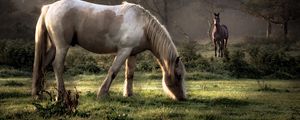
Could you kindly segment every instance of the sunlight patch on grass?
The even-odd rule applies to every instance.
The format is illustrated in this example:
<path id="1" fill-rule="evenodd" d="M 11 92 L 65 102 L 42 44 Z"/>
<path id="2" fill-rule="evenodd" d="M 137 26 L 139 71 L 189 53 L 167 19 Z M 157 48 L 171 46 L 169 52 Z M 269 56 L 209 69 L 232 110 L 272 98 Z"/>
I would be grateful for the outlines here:
<path id="1" fill-rule="evenodd" d="M 287 89 L 291 92 L 281 92 L 257 91 L 259 87 L 256 80 L 246 79 L 224 79 L 194 80 L 185 82 L 188 96 L 188 100 L 179 102 L 171 100 L 162 90 L 161 80 L 158 76 L 162 73 L 140 73 L 138 72 L 134 80 L 133 97 L 122 97 L 124 77 L 122 74 L 115 80 L 114 80 L 110 89 L 110 96 L 102 99 L 97 99 L 96 94 L 106 74 L 96 75 L 81 75 L 66 78 L 65 82 L 67 89 L 74 90 L 75 85 L 80 93 L 78 109 L 82 115 L 66 117 L 69 119 L 154 119 L 188 119 L 192 120 L 197 119 L 286 119 L 300 119 L 299 110 L 300 112 L 300 86 L 299 81 L 277 80 L 265 80 L 272 88 L 281 89 Z M 0 78 L 0 92 L 3 96 L 0 100 L 0 119 L 42 119 L 34 112 L 34 108 L 31 104 L 32 100 L 30 94 L 31 87 L 30 78 Z M 52 77 L 47 82 L 47 90 L 51 90 L 55 91 L 56 82 Z M 8 81 L 14 81 L 24 83 L 24 86 L 19 87 L 11 86 L 3 86 Z M 63 117 L 51 117 L 51 119 L 63 119 Z"/>

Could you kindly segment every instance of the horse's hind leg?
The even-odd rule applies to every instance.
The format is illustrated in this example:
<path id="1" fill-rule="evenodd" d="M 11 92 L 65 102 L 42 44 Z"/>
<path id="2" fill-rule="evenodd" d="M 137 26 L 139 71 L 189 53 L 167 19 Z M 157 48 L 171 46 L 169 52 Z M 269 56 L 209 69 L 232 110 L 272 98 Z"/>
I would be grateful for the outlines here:
<path id="1" fill-rule="evenodd" d="M 127 58 L 126 63 L 125 77 L 124 88 L 123 96 L 128 97 L 128 96 L 132 96 L 133 92 L 133 87 L 132 89 L 133 83 L 133 79 L 134 73 L 136 62 L 136 58 L 135 56 L 131 56 Z"/>
<path id="2" fill-rule="evenodd" d="M 217 44 L 215 39 L 214 41 L 215 53 L 215 57 L 217 57 Z"/>
<path id="3" fill-rule="evenodd" d="M 108 95 L 108 92 L 111 84 L 113 80 L 116 76 L 120 68 L 124 63 L 128 56 L 131 54 L 132 48 L 124 48 L 119 50 L 116 57 L 115 58 L 113 63 L 108 72 L 108 74 L 105 79 L 98 91 L 97 95 L 98 99 L 99 97 Z"/>
<path id="4" fill-rule="evenodd" d="M 62 48 L 56 48 L 56 52 L 55 57 L 53 64 L 54 74 L 55 72 L 55 77 L 57 81 L 57 85 L 58 93 L 57 100 L 62 100 L 65 94 L 65 88 L 63 79 L 64 65 L 65 58 L 69 47 L 64 47 Z"/>
<path id="5" fill-rule="evenodd" d="M 220 48 L 221 57 L 225 56 L 224 55 L 224 40 L 221 40 L 221 41 L 220 45 L 221 43 Z"/>
<path id="6" fill-rule="evenodd" d="M 217 46 L 216 44 L 217 48 L 216 49 L 217 53 L 217 57 L 220 57 L 220 41 L 217 41 Z"/>
<path id="7" fill-rule="evenodd" d="M 225 44 L 224 47 L 225 45 L 224 49 L 228 48 L 227 47 L 227 44 L 228 38 L 224 39 L 225 40 Z"/>
<path id="8" fill-rule="evenodd" d="M 52 62 L 55 56 L 55 47 L 52 43 L 51 45 L 47 52 L 46 53 L 45 58 L 42 63 L 43 63 L 42 70 L 43 71 L 47 71 L 45 70 L 48 65 Z M 44 88 L 44 78 L 43 78 L 39 81 L 32 81 L 36 83 L 33 83 L 33 91 L 32 89 L 33 94 L 37 95 L 38 98 L 36 99 L 39 99 L 43 97 L 41 92 Z M 43 75 L 42 75 L 43 77 L 45 76 Z M 43 72 L 42 74 L 44 74 Z"/>

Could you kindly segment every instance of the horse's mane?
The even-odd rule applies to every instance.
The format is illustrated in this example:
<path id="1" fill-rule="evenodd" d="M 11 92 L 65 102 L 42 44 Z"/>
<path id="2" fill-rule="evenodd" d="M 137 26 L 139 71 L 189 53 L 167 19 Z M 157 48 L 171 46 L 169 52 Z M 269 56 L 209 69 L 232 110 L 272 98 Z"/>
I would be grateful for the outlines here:
<path id="1" fill-rule="evenodd" d="M 164 61 L 159 61 L 161 62 L 165 62 L 164 64 L 170 69 L 175 62 L 176 58 L 179 56 L 175 46 L 169 33 L 165 27 L 160 23 L 158 19 L 154 16 L 147 10 L 142 7 L 142 6 L 135 4 L 128 3 L 129 5 L 133 5 L 136 8 L 142 12 L 145 19 L 145 25 L 146 25 L 144 29 L 145 30 L 145 34 L 147 38 L 150 42 L 152 48 L 151 49 L 151 50 L 155 56 L 160 58 Z M 123 2 L 123 4 L 127 4 L 127 2 Z"/>

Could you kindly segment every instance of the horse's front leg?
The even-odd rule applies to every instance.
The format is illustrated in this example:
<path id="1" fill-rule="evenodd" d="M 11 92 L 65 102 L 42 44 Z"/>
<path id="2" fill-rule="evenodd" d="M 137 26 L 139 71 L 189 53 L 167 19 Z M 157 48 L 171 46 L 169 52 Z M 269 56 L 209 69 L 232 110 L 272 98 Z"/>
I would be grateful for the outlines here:
<path id="1" fill-rule="evenodd" d="M 119 49 L 119 50 L 108 72 L 108 74 L 105 79 L 98 91 L 97 96 L 98 98 L 102 96 L 107 96 L 108 94 L 109 89 L 111 84 L 113 80 L 116 76 L 119 70 L 124 63 L 128 56 L 131 54 L 132 48 L 122 48 L 124 49 Z"/>
<path id="2" fill-rule="evenodd" d="M 124 89 L 123 96 L 127 97 L 132 96 L 133 92 L 133 81 L 134 73 L 136 62 L 136 56 L 130 56 L 126 61 L 125 79 L 124 85 Z"/>
<path id="3" fill-rule="evenodd" d="M 215 53 L 215 57 L 217 57 L 217 44 L 215 39 L 214 41 Z"/>
<path id="4" fill-rule="evenodd" d="M 66 92 L 63 79 L 64 65 L 65 58 L 68 50 L 68 46 L 67 48 L 62 48 L 56 49 L 57 51 L 55 55 L 55 58 L 53 63 L 53 67 L 55 75 L 56 81 L 57 79 L 57 84 L 58 94 L 57 99 L 58 101 L 63 99 Z"/>

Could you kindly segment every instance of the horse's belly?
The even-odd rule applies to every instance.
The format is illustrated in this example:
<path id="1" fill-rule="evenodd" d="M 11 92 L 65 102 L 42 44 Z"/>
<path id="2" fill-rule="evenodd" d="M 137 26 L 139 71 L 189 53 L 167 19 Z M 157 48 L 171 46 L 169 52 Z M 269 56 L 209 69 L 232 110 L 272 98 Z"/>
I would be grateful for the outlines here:
<path id="1" fill-rule="evenodd" d="M 117 45 L 115 45 L 109 42 L 113 42 L 111 41 L 92 40 L 86 40 L 84 41 L 78 41 L 78 45 L 87 50 L 95 53 L 102 54 L 113 53 L 117 52 L 117 47 L 118 49 Z"/>

